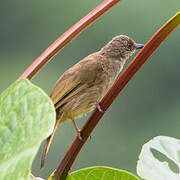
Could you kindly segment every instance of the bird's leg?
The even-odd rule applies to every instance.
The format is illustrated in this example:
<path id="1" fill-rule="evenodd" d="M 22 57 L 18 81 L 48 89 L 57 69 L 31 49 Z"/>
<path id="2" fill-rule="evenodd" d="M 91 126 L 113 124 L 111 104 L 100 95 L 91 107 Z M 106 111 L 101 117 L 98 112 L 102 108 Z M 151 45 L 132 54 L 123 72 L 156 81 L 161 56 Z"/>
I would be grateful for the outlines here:
<path id="1" fill-rule="evenodd" d="M 73 125 L 77 133 L 80 140 L 83 140 L 81 136 L 81 134 L 80 130 L 77 126 L 74 118 L 71 119 L 73 123 Z"/>
<path id="2" fill-rule="evenodd" d="M 98 102 L 92 102 L 94 103 L 90 103 L 90 105 L 95 105 L 99 112 L 103 113 L 104 112 L 101 108 Z"/>

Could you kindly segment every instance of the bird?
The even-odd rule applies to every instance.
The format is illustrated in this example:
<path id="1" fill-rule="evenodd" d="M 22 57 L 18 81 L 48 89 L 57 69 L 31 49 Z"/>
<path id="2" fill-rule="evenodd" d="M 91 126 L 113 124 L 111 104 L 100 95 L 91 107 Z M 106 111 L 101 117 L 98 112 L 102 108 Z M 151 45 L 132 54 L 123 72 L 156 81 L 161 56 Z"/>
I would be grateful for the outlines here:
<path id="1" fill-rule="evenodd" d="M 63 73 L 57 81 L 53 90 L 50 96 L 55 108 L 56 112 L 56 122 L 53 131 L 50 136 L 46 140 L 46 142 L 42 156 L 41 163 L 41 168 L 45 167 L 44 166 L 45 157 L 48 151 L 56 130 L 63 122 L 67 120 L 71 120 L 80 140 L 82 140 L 81 134 L 79 129 L 76 124 L 75 119 L 91 111 L 95 106 L 101 112 L 103 112 L 99 104 L 99 103 L 103 97 L 107 92 L 123 68 L 124 65 L 128 58 L 137 50 L 143 48 L 144 44 L 138 44 L 131 38 L 125 35 L 117 35 L 103 47 L 98 51 L 91 54 L 81 60 L 76 64 Z"/>

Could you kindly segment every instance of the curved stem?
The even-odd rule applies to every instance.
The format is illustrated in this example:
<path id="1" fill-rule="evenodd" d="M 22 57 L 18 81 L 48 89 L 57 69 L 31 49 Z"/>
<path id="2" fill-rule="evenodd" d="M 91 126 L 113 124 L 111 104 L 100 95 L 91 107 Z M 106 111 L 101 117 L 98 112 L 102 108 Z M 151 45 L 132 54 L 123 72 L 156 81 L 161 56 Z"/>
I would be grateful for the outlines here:
<path id="1" fill-rule="evenodd" d="M 57 53 L 69 43 L 79 34 L 84 30 L 90 25 L 98 19 L 106 12 L 118 3 L 121 0 L 106 0 L 103 2 L 97 7 L 83 18 L 78 22 L 62 35 L 52 44 L 30 65 L 21 75 L 18 79 L 24 78 L 28 78 L 30 80 L 50 61 Z"/>
<path id="2" fill-rule="evenodd" d="M 100 107 L 104 110 L 106 111 L 118 95 L 127 84 L 130 80 L 140 68 L 153 53 L 168 36 L 180 23 L 180 12 L 179 12 L 173 17 L 158 30 L 148 42 L 144 47 L 136 56 L 127 67 L 121 74 L 114 84 L 105 96 L 100 103 Z M 65 179 L 72 165 L 80 151 L 83 146 L 89 137 L 91 133 L 98 123 L 102 117 L 103 117 L 104 113 L 98 111 L 98 109 L 95 109 L 84 125 L 81 131 L 81 135 L 83 139 L 83 141 L 79 140 L 78 136 L 75 138 L 65 155 L 58 167 L 55 173 L 55 179 L 58 180 L 60 179 L 63 180 Z"/>

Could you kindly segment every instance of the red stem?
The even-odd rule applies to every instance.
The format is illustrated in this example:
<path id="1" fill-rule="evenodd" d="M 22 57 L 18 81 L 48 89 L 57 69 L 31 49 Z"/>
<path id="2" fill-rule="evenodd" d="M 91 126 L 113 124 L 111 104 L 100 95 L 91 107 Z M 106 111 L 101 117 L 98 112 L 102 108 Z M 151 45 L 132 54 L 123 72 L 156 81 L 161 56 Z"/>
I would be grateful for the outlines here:
<path id="1" fill-rule="evenodd" d="M 167 37 L 180 23 L 180 12 L 172 18 L 155 33 L 145 46 L 136 56 L 127 67 L 121 74 L 114 84 L 105 96 L 100 103 L 100 107 L 105 111 L 107 110 L 118 95 L 127 84 L 130 80 L 140 68 L 153 53 Z M 83 146 L 89 137 L 91 133 L 98 123 L 103 116 L 104 114 L 95 109 L 84 125 L 81 131 L 81 135 L 83 139 L 83 141 L 79 140 L 78 136 L 75 138 L 65 155 L 58 167 L 55 173 L 55 179 L 58 180 L 60 179 L 63 180 L 65 179 L 72 165 L 80 151 Z"/>
<path id="2" fill-rule="evenodd" d="M 83 18 L 78 22 L 62 35 L 52 44 L 30 65 L 21 75 L 18 79 L 25 78 L 29 79 L 30 80 L 50 61 L 57 53 L 75 38 L 81 32 L 87 28 L 87 27 L 98 19 L 106 12 L 118 3 L 121 0 L 106 0 L 103 2 L 97 7 Z"/>

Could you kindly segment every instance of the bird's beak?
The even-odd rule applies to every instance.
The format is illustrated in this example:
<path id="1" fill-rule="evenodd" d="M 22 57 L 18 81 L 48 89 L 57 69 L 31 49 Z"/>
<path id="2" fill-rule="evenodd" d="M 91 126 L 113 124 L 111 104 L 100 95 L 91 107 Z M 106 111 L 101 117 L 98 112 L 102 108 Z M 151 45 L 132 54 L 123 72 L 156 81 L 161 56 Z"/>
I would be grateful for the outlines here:
<path id="1" fill-rule="evenodd" d="M 136 47 L 136 49 L 140 49 L 144 47 L 144 44 L 137 44 Z"/>

